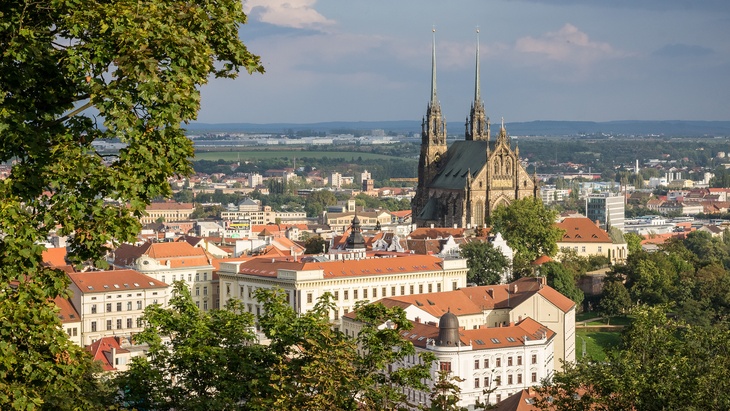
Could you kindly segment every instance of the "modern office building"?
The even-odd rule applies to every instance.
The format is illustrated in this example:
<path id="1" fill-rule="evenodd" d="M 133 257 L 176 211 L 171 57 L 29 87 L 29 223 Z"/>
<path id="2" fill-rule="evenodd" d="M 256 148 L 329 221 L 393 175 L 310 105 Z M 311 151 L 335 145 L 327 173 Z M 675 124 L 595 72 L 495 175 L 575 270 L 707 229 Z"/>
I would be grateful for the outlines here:
<path id="1" fill-rule="evenodd" d="M 600 194 L 595 194 L 591 195 L 586 198 L 586 216 L 593 221 L 598 221 L 601 228 L 608 231 L 610 227 L 615 227 L 623 231 L 624 229 L 625 210 L 624 197 L 621 195 L 612 195 L 609 193 L 604 193 Z"/>

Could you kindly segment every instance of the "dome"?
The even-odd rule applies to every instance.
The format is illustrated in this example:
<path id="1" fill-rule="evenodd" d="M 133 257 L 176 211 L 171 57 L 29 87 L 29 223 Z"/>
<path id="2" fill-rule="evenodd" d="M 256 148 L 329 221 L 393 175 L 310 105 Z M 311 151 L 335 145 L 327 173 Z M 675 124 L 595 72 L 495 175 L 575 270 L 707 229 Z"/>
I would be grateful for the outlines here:
<path id="1" fill-rule="evenodd" d="M 460 339 L 459 334 L 459 322 L 457 316 L 449 311 L 442 315 L 439 321 L 439 334 L 436 343 L 437 346 L 448 347 L 457 347 Z"/>

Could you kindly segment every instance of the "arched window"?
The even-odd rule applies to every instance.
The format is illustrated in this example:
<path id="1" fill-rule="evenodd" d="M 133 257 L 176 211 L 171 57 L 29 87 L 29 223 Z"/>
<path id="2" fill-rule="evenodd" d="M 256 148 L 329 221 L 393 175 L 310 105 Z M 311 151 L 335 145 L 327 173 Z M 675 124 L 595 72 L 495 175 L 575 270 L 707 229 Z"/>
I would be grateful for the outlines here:
<path id="1" fill-rule="evenodd" d="M 480 200 L 479 199 L 476 203 L 475 208 L 473 213 L 474 217 L 474 223 L 478 226 L 482 226 L 484 223 L 484 214 L 485 210 L 484 203 Z"/>

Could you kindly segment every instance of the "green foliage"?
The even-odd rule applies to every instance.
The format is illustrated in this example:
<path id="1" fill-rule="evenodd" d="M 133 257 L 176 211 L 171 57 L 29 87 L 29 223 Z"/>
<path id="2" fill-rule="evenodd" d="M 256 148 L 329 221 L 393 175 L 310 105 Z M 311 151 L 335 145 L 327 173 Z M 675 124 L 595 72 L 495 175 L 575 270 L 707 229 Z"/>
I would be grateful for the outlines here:
<path id="1" fill-rule="evenodd" d="M 62 236 L 69 235 L 69 260 L 78 265 L 85 263 L 105 268 L 105 253 L 113 242 L 133 241 L 139 229 L 139 218 L 152 198 L 171 195 L 167 177 L 189 173 L 193 147 L 180 125 L 196 118 L 200 103 L 200 88 L 211 76 L 234 77 L 240 69 L 263 72 L 258 57 L 251 54 L 238 38 L 239 25 L 245 21 L 240 1 L 228 0 L 122 2 L 60 1 L 12 1 L 1 3 L 0 50 L 0 162 L 14 161 L 10 176 L 0 183 L 0 288 L 4 293 L 0 309 L 1 355 L 0 409 L 72 408 L 91 409 L 96 393 L 86 391 L 94 373 L 89 358 L 70 346 L 47 301 L 63 293 L 67 285 L 64 272 L 40 268 L 41 245 L 53 228 Z M 114 157 L 98 152 L 92 142 L 117 139 L 127 145 Z"/>
<path id="2" fill-rule="evenodd" d="M 581 304 L 584 298 L 584 294 L 576 285 L 576 278 L 572 272 L 564 267 L 561 263 L 553 262 L 548 262 L 543 264 L 540 270 L 541 275 L 546 276 L 548 285 L 552 287 L 559 292 L 574 301 L 577 305 Z"/>
<path id="3" fill-rule="evenodd" d="M 611 317 L 623 314 L 631 307 L 632 303 L 628 290 L 621 281 L 610 281 L 604 281 L 603 293 L 599 305 L 599 309 L 608 317 L 609 321 Z"/>
<path id="4" fill-rule="evenodd" d="M 460 246 L 460 253 L 462 257 L 467 259 L 467 265 L 469 269 L 467 276 L 467 282 L 479 285 L 484 285 L 499 284 L 503 273 L 509 268 L 509 263 L 504 255 L 489 242 L 471 241 Z"/>
<path id="5" fill-rule="evenodd" d="M 433 387 L 429 396 L 431 401 L 430 407 L 421 409 L 431 411 L 466 411 L 466 407 L 461 407 L 457 405 L 460 400 L 460 396 L 461 390 L 458 384 L 465 380 L 457 375 L 451 375 L 450 371 L 439 370 L 437 379 L 434 383 Z"/>
<path id="6" fill-rule="evenodd" d="M 515 201 L 508 206 L 499 206 L 491 215 L 492 231 L 501 233 L 511 248 L 515 251 L 514 266 L 524 270 L 533 261 L 542 255 L 553 256 L 558 252 L 557 241 L 562 237 L 562 231 L 555 226 L 556 212 L 545 207 L 540 199 L 528 197 Z"/>
<path id="7" fill-rule="evenodd" d="M 327 248 L 328 242 L 321 237 L 317 235 L 318 236 L 313 236 L 308 238 L 305 242 L 305 249 L 304 254 L 321 254 L 327 252 Z"/>
<path id="8" fill-rule="evenodd" d="M 634 313 L 634 320 L 624 333 L 620 349 L 610 351 L 606 361 L 594 362 L 581 360 L 576 364 L 566 364 L 564 371 L 555 373 L 553 379 L 538 389 L 543 395 L 536 405 L 543 410 L 563 409 L 578 410 L 613 409 L 658 410 L 676 409 L 691 410 L 730 409 L 730 383 L 725 376 L 727 368 L 730 364 L 730 331 L 725 327 L 697 327 L 669 318 L 662 307 L 637 309 Z"/>
<path id="9" fill-rule="evenodd" d="M 124 397 L 125 404 L 137 409 L 185 410 L 232 409 L 241 401 L 250 401 L 256 385 L 263 385 L 267 381 L 261 381 L 257 365 L 265 355 L 252 343 L 254 336 L 252 332 L 253 316 L 243 311 L 243 305 L 237 300 L 231 300 L 225 310 L 214 310 L 210 314 L 201 312 L 194 303 L 185 282 L 179 281 L 173 285 L 173 294 L 167 309 L 157 305 L 149 306 L 144 313 L 145 330 L 135 337 L 137 342 L 149 344 L 147 358 L 135 357 L 129 369 L 117 378 L 116 383 Z"/>
<path id="10" fill-rule="evenodd" d="M 625 233 L 623 236 L 627 244 L 628 253 L 630 254 L 642 251 L 641 242 L 643 238 L 639 235 L 634 233 Z"/>
<path id="11" fill-rule="evenodd" d="M 338 203 L 334 193 L 328 190 L 318 190 L 311 193 L 307 198 L 305 202 L 305 210 L 308 216 L 312 217 L 316 217 L 322 214 L 326 207 Z"/>

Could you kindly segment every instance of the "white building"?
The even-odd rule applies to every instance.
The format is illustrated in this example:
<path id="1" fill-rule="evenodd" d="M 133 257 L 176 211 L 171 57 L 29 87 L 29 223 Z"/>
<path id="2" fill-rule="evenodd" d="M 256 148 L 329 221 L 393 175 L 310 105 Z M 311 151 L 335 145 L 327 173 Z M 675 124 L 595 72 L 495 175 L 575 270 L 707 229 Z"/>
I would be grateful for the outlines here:
<path id="1" fill-rule="evenodd" d="M 147 243 L 140 246 L 121 244 L 115 251 L 114 265 L 118 266 L 133 269 L 163 283 L 171 284 L 177 281 L 184 281 L 190 290 L 195 304 L 203 311 L 219 308 L 218 303 L 218 285 L 213 273 L 212 257 L 202 248 L 193 246 L 185 241 L 175 241 L 177 242 Z"/>
<path id="2" fill-rule="evenodd" d="M 80 345 L 88 345 L 103 337 L 118 336 L 128 337 L 143 330 L 139 321 L 146 307 L 153 304 L 167 305 L 169 297 L 169 289 L 167 284 L 133 270 L 115 270 L 107 271 L 72 273 L 67 273 L 72 282 L 69 287 L 72 292 L 71 302 L 78 312 L 81 318 Z"/>
<path id="3" fill-rule="evenodd" d="M 593 221 L 598 221 L 601 227 L 607 230 L 611 227 L 624 231 L 625 209 L 625 198 L 621 195 L 612 195 L 609 193 L 595 194 L 586 198 L 586 216 Z"/>

